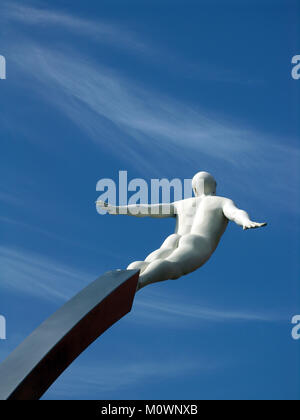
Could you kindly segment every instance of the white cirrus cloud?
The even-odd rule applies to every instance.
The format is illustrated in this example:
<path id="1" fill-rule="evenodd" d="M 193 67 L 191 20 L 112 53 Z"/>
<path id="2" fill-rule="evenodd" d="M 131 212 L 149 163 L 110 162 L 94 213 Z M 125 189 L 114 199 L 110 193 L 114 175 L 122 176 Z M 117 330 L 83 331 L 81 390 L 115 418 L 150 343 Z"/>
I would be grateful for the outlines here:
<path id="1" fill-rule="evenodd" d="M 296 175 L 300 160 L 300 149 L 284 139 L 276 139 L 249 127 L 242 126 L 231 118 L 227 121 L 210 111 L 201 109 L 199 105 L 184 103 L 180 100 L 163 94 L 161 86 L 156 89 L 142 85 L 122 75 L 122 66 L 116 71 L 92 60 L 87 54 L 79 53 L 73 45 L 68 48 L 59 45 L 58 50 L 53 50 L 43 44 L 43 37 L 38 44 L 23 36 L 18 46 L 10 41 L 9 58 L 21 72 L 23 76 L 27 75 L 26 86 L 31 79 L 31 92 L 42 95 L 46 101 L 50 102 L 83 131 L 87 135 L 83 140 L 90 139 L 101 147 L 109 148 L 120 157 L 130 163 L 144 173 L 156 175 L 164 171 L 174 174 L 177 168 L 182 166 L 213 171 L 216 177 L 222 177 L 224 182 L 232 185 L 235 190 L 245 195 L 255 195 L 256 199 L 272 207 L 275 203 L 288 212 L 299 212 L 299 206 L 294 205 L 299 192 L 299 183 Z M 91 40 L 94 34 L 106 33 L 108 38 L 116 45 L 125 41 L 126 46 L 139 44 L 139 40 L 134 36 L 131 45 L 125 32 L 117 25 L 103 24 L 69 15 L 60 11 L 34 8 L 14 3 L 7 4 L 4 13 L 8 20 L 31 24 L 56 25 L 86 34 Z M 287 209 L 281 198 L 283 193 L 291 204 Z"/>
<path id="2" fill-rule="evenodd" d="M 134 312 L 130 320 L 133 322 L 143 324 L 153 324 L 154 321 L 160 325 L 163 324 L 177 328 L 192 328 L 211 323 L 253 322 L 279 322 L 282 320 L 279 316 L 263 310 L 254 310 L 235 308 L 220 308 L 215 305 L 208 305 L 207 302 L 195 302 L 190 298 L 185 298 L 179 299 L 171 294 L 165 295 L 158 295 L 149 291 L 143 296 L 137 296 L 135 301 Z"/>
<path id="3" fill-rule="evenodd" d="M 51 259 L 29 251 L 11 248 L 11 247 L 0 246 L 0 270 L 1 276 L 0 289 L 9 290 L 19 294 L 34 296 L 47 301 L 64 302 L 82 289 L 93 277 L 79 271 L 81 270 L 71 268 Z"/>
<path id="4" fill-rule="evenodd" d="M 16 293 L 34 296 L 46 301 L 63 302 L 71 298 L 91 281 L 95 279 L 95 275 L 86 273 L 74 267 L 67 266 L 45 256 L 22 249 L 0 246 L 0 255 L 1 279 L 0 288 L 12 291 Z M 278 317 L 263 311 L 258 311 L 219 308 L 202 303 L 195 303 L 189 298 L 179 299 L 169 294 L 167 296 L 159 295 L 149 291 L 145 296 L 138 295 L 135 301 L 133 313 L 128 319 L 129 322 L 146 323 L 157 321 L 166 323 L 177 327 L 201 321 L 210 322 L 245 322 L 249 321 L 260 322 L 278 322 Z"/>
<path id="5" fill-rule="evenodd" d="M 38 8 L 11 1 L 2 3 L 1 18 L 9 22 L 17 23 L 25 25 L 35 25 L 43 27 L 56 27 L 71 31 L 76 35 L 80 36 L 85 35 L 91 38 L 95 41 L 111 45 L 115 47 L 122 48 L 140 53 L 146 51 L 150 52 L 150 48 L 142 42 L 129 30 L 119 24 L 110 23 L 103 21 L 87 19 L 69 14 L 55 9 L 43 8 Z"/>
<path id="6" fill-rule="evenodd" d="M 206 361 L 198 361 L 184 360 L 171 360 L 126 362 L 117 360 L 112 363 L 104 363 L 96 362 L 89 364 L 79 364 L 73 365 L 71 370 L 66 371 L 62 377 L 58 379 L 57 383 L 45 395 L 45 399 L 60 398 L 74 398 L 77 394 L 82 398 L 88 398 L 92 394 L 100 395 L 109 392 L 127 390 L 137 385 L 145 384 L 150 382 L 154 383 L 172 379 L 187 375 L 196 375 L 203 371 L 209 371 L 217 367 L 217 363 L 213 363 Z"/>

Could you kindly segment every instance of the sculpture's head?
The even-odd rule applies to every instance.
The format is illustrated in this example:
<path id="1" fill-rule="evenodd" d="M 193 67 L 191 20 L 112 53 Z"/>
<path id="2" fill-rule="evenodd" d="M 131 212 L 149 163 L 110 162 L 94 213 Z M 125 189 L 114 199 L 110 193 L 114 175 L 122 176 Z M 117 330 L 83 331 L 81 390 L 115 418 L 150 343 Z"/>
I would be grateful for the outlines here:
<path id="1" fill-rule="evenodd" d="M 216 181 L 212 175 L 206 172 L 199 172 L 193 177 L 192 181 L 192 185 L 195 196 L 208 195 L 216 195 L 216 189 L 217 185 Z"/>

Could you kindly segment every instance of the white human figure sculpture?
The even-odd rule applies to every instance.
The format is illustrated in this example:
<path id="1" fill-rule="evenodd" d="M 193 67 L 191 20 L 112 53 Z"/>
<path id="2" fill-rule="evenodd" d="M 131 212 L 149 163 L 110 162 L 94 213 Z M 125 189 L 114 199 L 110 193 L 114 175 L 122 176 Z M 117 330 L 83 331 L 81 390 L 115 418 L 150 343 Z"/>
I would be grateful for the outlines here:
<path id="1" fill-rule="evenodd" d="M 140 276 L 138 290 L 152 283 L 178 278 L 194 271 L 206 263 L 217 247 L 221 238 L 225 231 L 229 221 L 232 221 L 246 229 L 258 228 L 266 225 L 266 223 L 257 223 L 250 220 L 249 216 L 245 211 L 238 209 L 232 200 L 222 197 L 216 196 L 216 190 L 217 184 L 214 178 L 208 172 L 199 172 L 193 178 L 192 185 L 195 197 L 190 198 L 169 204 L 162 204 L 146 205 L 142 204 L 116 207 L 100 201 L 96 203 L 110 214 L 126 214 L 141 217 L 145 216 L 156 217 L 176 217 L 176 226 L 175 233 L 167 237 L 159 249 L 153 252 L 143 261 L 137 261 L 130 264 L 127 269 L 140 269 Z"/>

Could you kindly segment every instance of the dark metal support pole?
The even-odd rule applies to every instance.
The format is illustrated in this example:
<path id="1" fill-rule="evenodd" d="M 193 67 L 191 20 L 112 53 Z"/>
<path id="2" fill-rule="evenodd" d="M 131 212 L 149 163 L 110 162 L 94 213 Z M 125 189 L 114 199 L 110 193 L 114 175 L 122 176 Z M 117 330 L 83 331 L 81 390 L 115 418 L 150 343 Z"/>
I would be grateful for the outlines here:
<path id="1" fill-rule="evenodd" d="M 124 270 L 108 272 L 96 280 L 64 305 L 49 318 L 45 321 L 13 352 L 9 356 L 0 366 L 0 400 L 38 400 L 52 384 L 73 361 L 95 340 L 105 331 L 131 310 L 137 286 L 139 274 L 138 270 Z"/>

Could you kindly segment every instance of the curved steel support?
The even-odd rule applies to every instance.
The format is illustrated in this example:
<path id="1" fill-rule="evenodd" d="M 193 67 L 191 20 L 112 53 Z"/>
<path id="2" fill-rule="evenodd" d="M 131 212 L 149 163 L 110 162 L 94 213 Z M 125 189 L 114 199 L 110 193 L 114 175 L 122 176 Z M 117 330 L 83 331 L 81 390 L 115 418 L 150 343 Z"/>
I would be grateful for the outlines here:
<path id="1" fill-rule="evenodd" d="M 8 357 L 0 366 L 0 400 L 38 400 L 68 366 L 94 341 L 105 331 L 131 310 L 137 286 L 139 274 L 138 270 L 123 270 L 109 272 L 100 277 L 64 305 L 49 318 L 45 321 L 14 351 Z"/>

